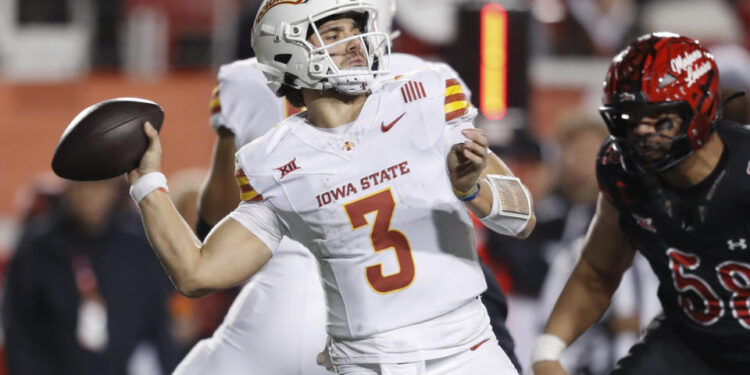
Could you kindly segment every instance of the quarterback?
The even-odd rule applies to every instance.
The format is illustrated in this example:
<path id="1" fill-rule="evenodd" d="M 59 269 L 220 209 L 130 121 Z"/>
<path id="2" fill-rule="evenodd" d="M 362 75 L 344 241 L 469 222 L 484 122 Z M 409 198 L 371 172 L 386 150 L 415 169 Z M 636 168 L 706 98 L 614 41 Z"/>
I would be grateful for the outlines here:
<path id="1" fill-rule="evenodd" d="M 274 250 L 274 257 L 243 286 L 221 325 L 212 336 L 197 343 L 176 369 L 175 375 L 205 374 L 208 370 L 215 374 L 253 373 L 283 375 L 295 375 L 330 374 L 324 367 L 316 364 L 316 356 L 326 344 L 324 299 L 314 256 L 298 242 L 284 238 Z M 202 240 L 214 225 L 235 208 L 239 202 L 239 190 L 234 175 L 234 155 L 237 149 L 261 135 L 282 119 L 300 111 L 286 100 L 278 97 L 266 85 L 266 80 L 255 58 L 236 61 L 222 66 L 218 75 L 219 83 L 212 94 L 210 125 L 218 134 L 213 157 L 211 170 L 204 184 L 200 197 L 198 235 Z M 425 65 L 424 61 L 413 56 L 402 54 L 391 54 L 391 73 L 404 73 Z M 388 0 L 377 0 L 380 29 L 388 31 L 394 3 Z M 504 327 L 499 327 L 506 340 L 512 342 Z M 504 349 L 512 355 L 513 346 Z"/>
<path id="2" fill-rule="evenodd" d="M 468 208 L 492 230 L 523 238 L 533 229 L 534 221 L 529 193 L 496 156 L 487 153 L 485 137 L 471 123 L 474 113 L 456 76 L 439 66 L 377 82 L 374 78 L 388 65 L 388 37 L 373 27 L 377 12 L 369 2 L 322 0 L 312 2 L 264 1 L 253 31 L 253 44 L 265 74 L 293 102 L 309 109 L 284 121 L 237 152 L 237 177 L 242 189 L 242 202 L 230 215 L 220 221 L 202 244 L 177 214 L 164 190 L 166 183 L 159 171 L 161 151 L 156 133 L 147 123 L 145 130 L 152 142 L 139 167 L 129 174 L 132 195 L 139 205 L 150 241 L 179 291 L 194 297 L 243 282 L 267 263 L 284 235 L 303 243 L 319 262 L 328 308 L 328 351 L 338 373 L 482 374 L 517 373 L 493 336 L 486 311 L 477 296 L 486 288 L 474 247 Z"/>

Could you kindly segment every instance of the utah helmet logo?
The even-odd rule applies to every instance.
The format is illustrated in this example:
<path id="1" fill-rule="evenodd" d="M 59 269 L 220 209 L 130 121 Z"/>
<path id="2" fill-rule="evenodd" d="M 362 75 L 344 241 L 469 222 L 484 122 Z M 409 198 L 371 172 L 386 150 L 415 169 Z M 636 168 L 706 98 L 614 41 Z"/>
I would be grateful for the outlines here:
<path id="1" fill-rule="evenodd" d="M 260 9 L 256 17 L 255 24 L 257 25 L 260 20 L 270 9 L 278 5 L 286 4 L 293 5 L 297 5 L 306 3 L 310 0 L 270 0 L 264 5 L 262 9 Z"/>

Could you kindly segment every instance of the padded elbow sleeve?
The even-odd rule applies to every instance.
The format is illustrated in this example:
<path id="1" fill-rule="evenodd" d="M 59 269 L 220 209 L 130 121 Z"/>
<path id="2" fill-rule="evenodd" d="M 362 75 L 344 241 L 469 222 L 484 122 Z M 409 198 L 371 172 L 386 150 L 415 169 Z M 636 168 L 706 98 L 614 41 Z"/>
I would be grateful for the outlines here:
<path id="1" fill-rule="evenodd" d="M 493 197 L 493 202 L 491 212 L 485 217 L 479 219 L 485 226 L 498 233 L 512 236 L 516 236 L 525 229 L 533 211 L 532 200 L 529 192 L 519 179 L 515 177 L 499 175 L 488 175 L 486 180 L 492 191 Z"/>

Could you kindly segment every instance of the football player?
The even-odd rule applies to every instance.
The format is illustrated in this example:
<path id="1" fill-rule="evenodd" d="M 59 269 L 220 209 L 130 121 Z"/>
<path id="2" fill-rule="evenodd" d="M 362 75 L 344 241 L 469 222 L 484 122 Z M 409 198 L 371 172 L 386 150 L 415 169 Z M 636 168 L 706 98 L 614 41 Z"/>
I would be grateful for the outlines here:
<path id="1" fill-rule="evenodd" d="M 605 79 L 602 114 L 612 136 L 603 145 L 596 161 L 597 175 L 601 189 L 596 212 L 583 248 L 583 254 L 560 296 L 533 353 L 533 370 L 538 375 L 565 374 L 558 360 L 561 352 L 604 314 L 624 271 L 629 267 L 637 249 L 645 256 L 659 280 L 658 296 L 664 312 L 650 324 L 642 338 L 616 366 L 610 374 L 745 374 L 750 368 L 750 253 L 747 246 L 750 230 L 748 213 L 750 173 L 747 148 L 750 132 L 741 125 L 720 120 L 719 73 L 711 53 L 694 40 L 671 33 L 654 33 L 639 38 L 614 58 Z"/>
<path id="2" fill-rule="evenodd" d="M 387 63 L 389 38 L 373 26 L 377 10 L 367 1 L 336 1 L 294 2 L 276 0 L 263 2 L 253 31 L 253 44 L 265 74 L 297 106 L 305 105 L 309 110 L 286 120 L 237 152 L 237 175 L 242 191 L 242 203 L 226 218 L 221 220 L 202 244 L 176 215 L 166 194 L 153 192 L 167 188 L 160 171 L 160 147 L 155 130 L 145 126 L 152 143 L 139 168 L 130 173 L 133 197 L 139 204 L 152 244 L 180 292 L 193 297 L 237 284 L 256 273 L 269 259 L 284 235 L 301 242 L 318 258 L 328 306 L 328 352 L 339 373 L 467 373 L 480 374 L 517 373 L 508 358 L 498 345 L 490 328 L 488 314 L 477 297 L 486 286 L 475 252 L 468 207 L 490 228 L 516 237 L 527 237 L 535 223 L 529 193 L 494 154 L 487 154 L 486 139 L 471 123 L 475 115 L 456 76 L 439 65 L 385 81 L 375 81 L 374 74 L 382 73 Z"/>
<path id="3" fill-rule="evenodd" d="M 285 238 L 274 251 L 274 256 L 242 289 L 224 320 L 213 336 L 198 343 L 178 366 L 175 375 L 201 374 L 210 368 L 213 374 L 227 374 L 253 370 L 260 373 L 287 374 L 318 374 L 326 371 L 315 363 L 315 355 L 325 344 L 325 307 L 314 258 L 310 252 L 297 242 Z M 284 118 L 300 111 L 283 98 L 278 98 L 269 88 L 255 58 L 236 61 L 221 67 L 218 76 L 219 83 L 214 90 L 211 103 L 211 126 L 217 134 L 211 169 L 204 183 L 200 198 L 198 235 L 202 240 L 214 225 L 238 205 L 240 194 L 234 175 L 234 155 L 237 149 L 258 137 Z M 482 301 L 490 312 L 492 328 L 501 346 L 520 372 L 520 365 L 514 353 L 514 342 L 505 325 L 507 306 L 504 295 L 488 268 L 483 266 L 489 289 L 483 294 Z M 390 56 L 390 72 L 395 75 L 406 73 L 425 66 L 426 62 L 414 56 L 393 52 Z M 394 0 L 376 0 L 379 29 L 391 34 L 392 17 L 396 8 Z M 467 101 L 471 93 L 466 90 Z"/>

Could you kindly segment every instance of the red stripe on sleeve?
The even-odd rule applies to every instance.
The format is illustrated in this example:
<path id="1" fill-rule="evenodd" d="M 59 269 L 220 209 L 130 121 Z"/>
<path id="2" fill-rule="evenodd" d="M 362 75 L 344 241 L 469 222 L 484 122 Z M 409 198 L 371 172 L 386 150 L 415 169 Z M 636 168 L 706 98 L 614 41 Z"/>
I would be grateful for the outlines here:
<path id="1" fill-rule="evenodd" d="M 453 78 L 452 79 L 448 79 L 446 82 L 446 88 L 457 85 L 460 85 L 460 81 L 457 80 L 459 79 Z"/>

